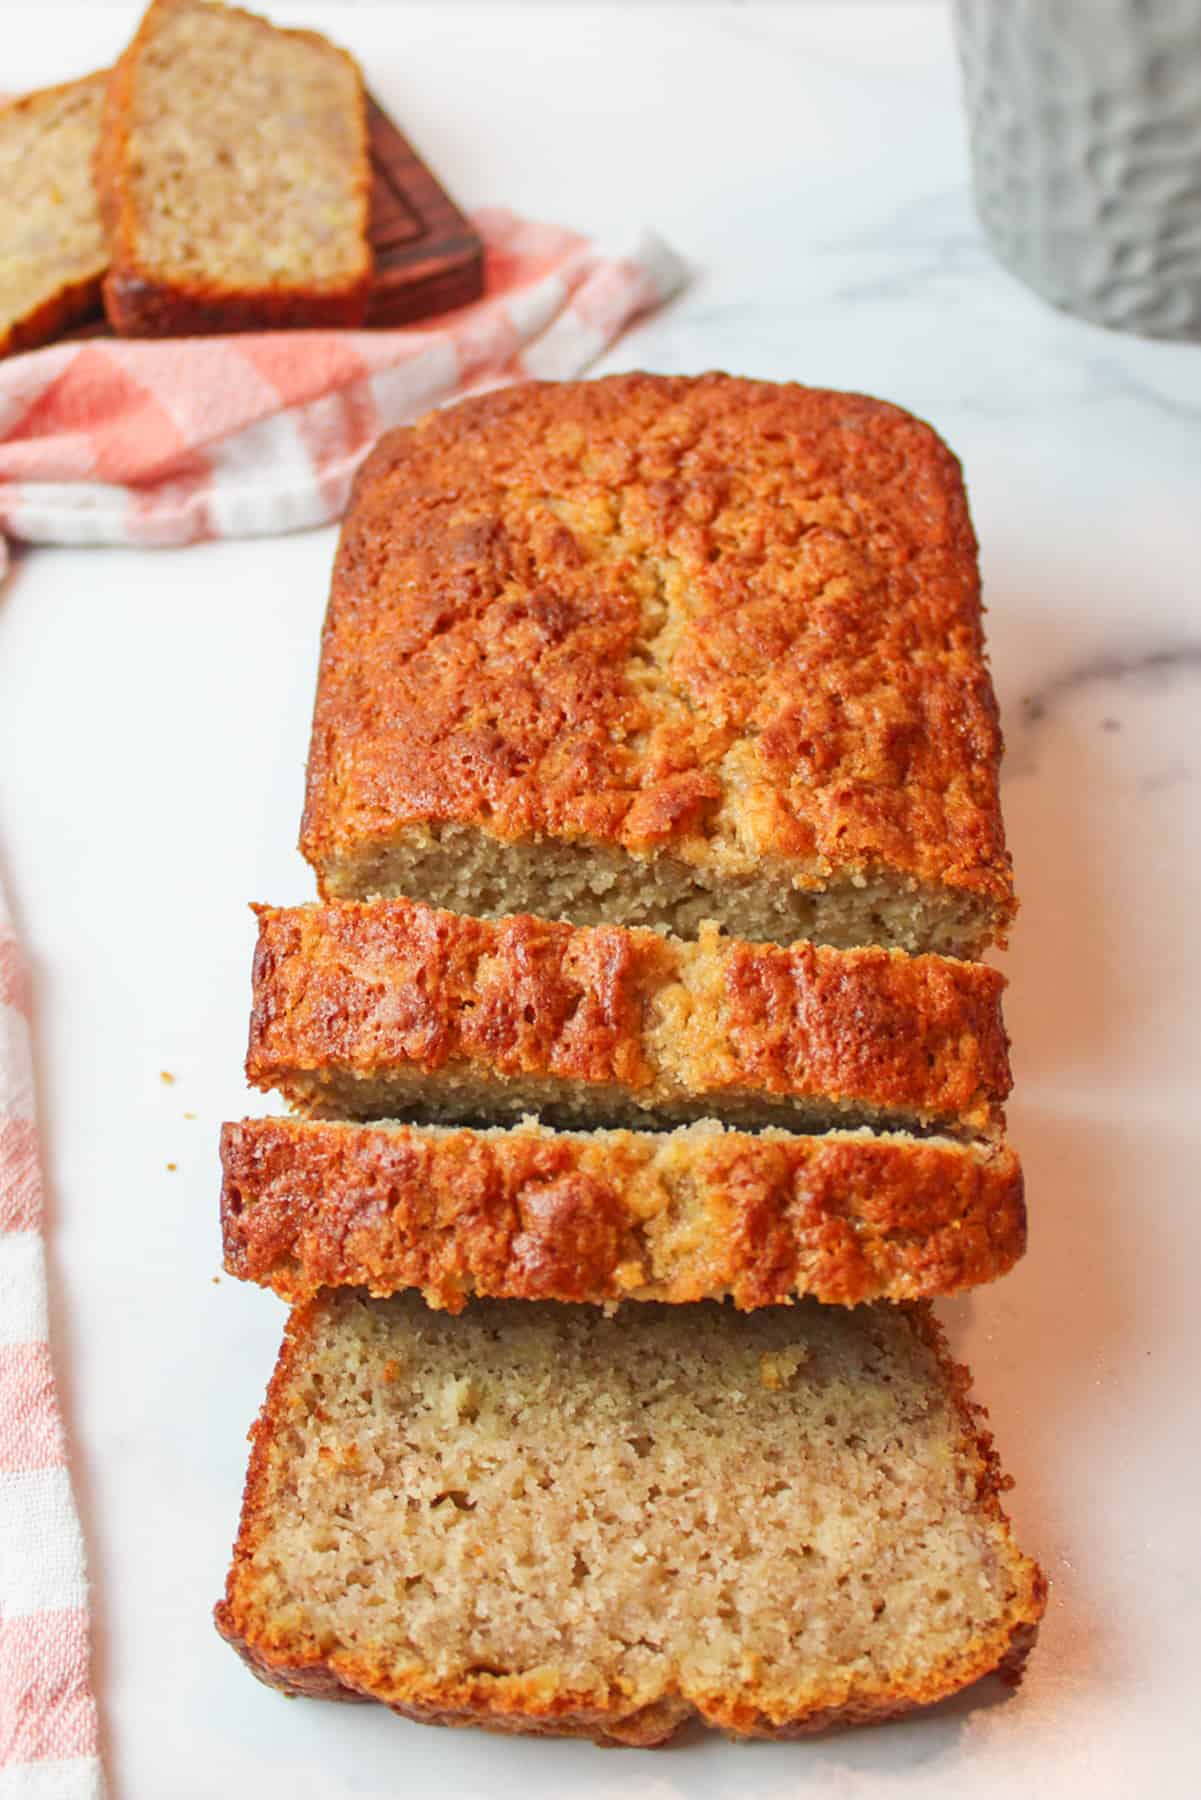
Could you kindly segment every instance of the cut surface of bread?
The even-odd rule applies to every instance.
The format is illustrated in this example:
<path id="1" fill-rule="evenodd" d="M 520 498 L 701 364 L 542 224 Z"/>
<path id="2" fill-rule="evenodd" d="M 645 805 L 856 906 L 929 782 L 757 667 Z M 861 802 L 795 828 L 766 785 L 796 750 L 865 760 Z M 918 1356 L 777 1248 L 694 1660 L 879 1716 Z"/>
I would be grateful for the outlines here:
<path id="1" fill-rule="evenodd" d="M 983 647 L 976 548 L 958 463 L 929 427 L 895 407 L 859 396 L 728 378 L 628 375 L 587 382 L 530 384 L 472 399 L 384 437 L 359 475 L 337 555 L 322 650 L 301 844 L 327 899 L 406 895 L 482 917 L 524 912 L 581 922 L 663 926 L 689 938 L 709 919 L 745 939 L 887 945 L 970 957 L 1004 934 L 1015 905 L 998 801 L 999 724 Z"/>
<path id="2" fill-rule="evenodd" d="M 45 343 L 95 307 L 108 255 L 92 177 L 92 168 L 108 76 L 107 71 L 68 84 L 32 93 L 0 107 L 0 356 Z"/>
<path id="3" fill-rule="evenodd" d="M 829 1303 L 920 1299 L 958 1292 L 1004 1274 L 1025 1251 L 1026 1219 L 1020 1163 L 1008 1147 L 852 1131 L 805 1137 L 769 1129 L 753 1135 L 702 1122 L 671 1132 L 553 1132 L 531 1120 L 511 1129 L 480 1130 L 268 1118 L 223 1127 L 222 1223 L 226 1270 L 300 1300 L 324 1286 L 361 1286 L 379 1295 L 417 1287 L 433 1306 L 458 1311 L 470 1295 L 613 1305 L 621 1300 L 683 1302 L 730 1297 L 744 1311 L 809 1294 Z"/>
<path id="4" fill-rule="evenodd" d="M 998 1130 L 1011 1075 L 999 1001 L 1005 978 L 986 965 L 878 949 L 837 950 L 801 942 L 787 948 L 726 938 L 710 925 L 691 943 L 639 928 L 573 926 L 522 915 L 494 922 L 396 900 L 280 909 L 259 907 L 247 1076 L 311 1110 L 357 1118 L 402 1116 L 436 1122 L 499 1122 L 536 1110 L 546 1123 L 575 1126 L 673 1124 L 710 1115 L 744 1125 L 780 1124 L 809 1130 L 864 1123 L 966 1135 Z"/>
<path id="5" fill-rule="evenodd" d="M 97 186 L 111 245 L 111 267 L 104 284 L 105 311 L 116 331 L 136 335 L 169 335 L 290 326 L 357 325 L 365 318 L 372 272 L 368 227 L 370 176 L 365 94 L 354 59 L 315 33 L 282 30 L 252 14 L 208 0 L 154 0 L 109 85 L 96 167 Z"/>
<path id="6" fill-rule="evenodd" d="M 377 1700 L 414 1719 L 646 1744 L 663 1741 L 691 1716 L 735 1734 L 784 1737 L 891 1716 L 936 1700 L 995 1670 L 1017 1675 L 1045 1603 L 1041 1571 L 1018 1551 L 997 1498 L 1003 1478 L 937 1327 L 924 1308 L 772 1308 L 741 1320 L 722 1307 L 645 1308 L 615 1321 L 592 1309 L 479 1302 L 456 1321 L 428 1311 L 414 1295 L 380 1302 L 341 1292 L 294 1312 L 254 1442 L 241 1525 L 217 1626 L 262 1678 L 291 1692 Z"/>

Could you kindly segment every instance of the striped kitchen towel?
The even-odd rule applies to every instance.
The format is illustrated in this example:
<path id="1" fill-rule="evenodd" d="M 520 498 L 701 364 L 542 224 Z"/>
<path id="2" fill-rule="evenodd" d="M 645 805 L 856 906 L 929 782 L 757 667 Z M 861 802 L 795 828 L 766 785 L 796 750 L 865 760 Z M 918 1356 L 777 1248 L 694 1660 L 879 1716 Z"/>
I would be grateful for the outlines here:
<path id="1" fill-rule="evenodd" d="M 0 893 L 0 1800 L 98 1800 L 102 1792 L 95 1703 L 90 1682 L 88 1601 L 81 1532 L 72 1496 L 47 1338 L 47 1305 L 41 1185 L 29 1044 L 29 986 L 22 957 Z"/>
<path id="2" fill-rule="evenodd" d="M 632 318 L 657 306 L 682 284 L 682 264 L 659 239 L 646 234 L 627 255 L 610 256 L 576 233 L 493 208 L 473 215 L 486 251 L 486 289 L 481 301 L 420 325 L 390 330 L 286 332 L 161 341 L 80 338 L 0 361 L 0 569 L 5 536 L 43 543 L 177 545 L 205 538 L 267 535 L 327 522 L 342 513 L 356 467 L 382 430 L 467 393 L 535 377 L 558 379 L 577 375 L 615 340 Z"/>

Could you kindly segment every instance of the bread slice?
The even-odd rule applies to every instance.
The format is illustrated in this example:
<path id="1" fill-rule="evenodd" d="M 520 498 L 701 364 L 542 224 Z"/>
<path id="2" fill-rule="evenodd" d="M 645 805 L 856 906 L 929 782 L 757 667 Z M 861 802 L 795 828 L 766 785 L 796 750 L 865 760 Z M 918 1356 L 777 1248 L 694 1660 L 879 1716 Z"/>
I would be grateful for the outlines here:
<path id="1" fill-rule="evenodd" d="M 804 1136 L 772 1130 L 750 1135 L 702 1122 L 669 1134 L 631 1132 L 556 1133 L 530 1120 L 513 1129 L 474 1130 L 266 1118 L 222 1128 L 222 1219 L 226 1269 L 297 1300 L 324 1286 L 361 1286 L 378 1295 L 418 1287 L 433 1306 L 459 1311 L 469 1295 L 606 1304 L 629 1300 L 681 1303 L 730 1296 L 741 1310 L 805 1295 L 844 1305 L 949 1295 L 1004 1274 L 1025 1251 L 1026 1220 L 1020 1164 L 1008 1147 L 860 1132 Z"/>
<path id="2" fill-rule="evenodd" d="M 108 255 L 91 173 L 109 72 L 105 71 L 71 83 L 35 92 L 0 107 L 0 356 L 45 343 L 96 306 Z"/>
<path id="3" fill-rule="evenodd" d="M 668 1739 L 691 1716 L 740 1736 L 787 1737 L 889 1717 L 947 1695 L 995 1669 L 1016 1676 L 1045 1607 L 1041 1571 L 1017 1549 L 997 1497 L 1005 1482 L 940 1333 L 925 1308 L 771 1308 L 741 1321 L 719 1306 L 641 1309 L 627 1322 L 587 1308 L 480 1303 L 453 1322 L 409 1296 L 382 1302 L 340 1292 L 295 1312 L 257 1427 L 240 1528 L 218 1626 L 263 1680 L 295 1693 L 378 1700 L 413 1719 L 649 1745 Z"/>
<path id="4" fill-rule="evenodd" d="M 96 166 L 98 192 L 111 243 L 111 267 L 104 284 L 105 311 L 118 333 L 158 336 L 301 326 L 354 326 L 365 320 L 372 270 L 368 233 L 370 175 L 365 94 L 360 73 L 351 56 L 313 32 L 281 30 L 252 14 L 208 0 L 154 0 L 110 82 Z"/>
<path id="5" fill-rule="evenodd" d="M 337 555 L 322 652 L 301 844 L 327 899 L 405 895 L 487 918 L 525 911 L 576 922 L 663 926 L 690 938 L 707 919 L 746 939 L 883 945 L 969 957 L 1003 936 L 1015 906 L 998 800 L 999 725 L 983 647 L 976 549 L 958 464 L 931 429 L 897 408 L 865 397 L 727 378 L 632 375 L 580 383 L 530 384 L 472 399 L 384 437 L 360 473 Z"/>
<path id="6" fill-rule="evenodd" d="M 637 927 L 578 927 L 522 915 L 495 922 L 397 900 L 281 909 L 259 907 L 247 1078 L 308 1108 L 358 1118 L 403 1116 L 439 1122 L 503 1121 L 536 1110 L 546 1123 L 578 1126 L 672 1124 L 711 1115 L 746 1126 L 774 1123 L 808 1130 L 863 1123 L 965 1135 L 998 1130 L 1011 1075 L 999 1002 L 1005 978 L 988 966 L 875 948 L 843 951 L 802 942 L 786 948 L 725 938 L 711 925 L 692 944 Z"/>

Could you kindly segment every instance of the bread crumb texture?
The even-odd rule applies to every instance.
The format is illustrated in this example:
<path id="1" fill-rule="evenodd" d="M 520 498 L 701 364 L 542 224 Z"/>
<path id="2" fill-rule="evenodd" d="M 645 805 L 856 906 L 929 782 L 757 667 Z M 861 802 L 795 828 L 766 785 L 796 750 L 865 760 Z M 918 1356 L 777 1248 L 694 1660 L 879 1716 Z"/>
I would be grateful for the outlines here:
<path id="1" fill-rule="evenodd" d="M 110 82 L 96 167 L 97 183 L 112 246 L 112 267 L 105 284 L 106 309 L 117 330 L 151 334 L 303 324 L 356 324 L 365 316 L 371 271 L 368 225 L 369 169 L 364 88 L 353 58 L 315 33 L 283 30 L 250 13 L 206 0 L 155 0 Z"/>
<path id="2" fill-rule="evenodd" d="M 1044 1606 L 1040 1571 L 1017 1551 L 997 1499 L 1000 1473 L 966 1399 L 966 1374 L 951 1363 L 925 1309 L 776 1307 L 740 1320 L 721 1307 L 645 1308 L 615 1321 L 593 1309 L 480 1302 L 455 1321 L 430 1312 L 413 1296 L 375 1303 L 343 1292 L 296 1312 L 255 1438 L 240 1535 L 218 1624 L 264 1678 L 294 1691 L 374 1698 L 417 1718 L 649 1743 L 663 1740 L 692 1714 L 734 1733 L 784 1736 L 893 1714 L 945 1695 L 995 1668 L 1016 1670 Z"/>
<path id="3" fill-rule="evenodd" d="M 1003 935 L 1014 905 L 996 789 L 1001 740 L 983 647 L 975 544 L 958 464 L 930 427 L 894 407 L 865 397 L 727 378 L 632 375 L 581 383 L 533 384 L 467 401 L 384 438 L 360 474 L 338 553 L 324 640 L 302 844 L 329 897 L 405 893 L 477 915 L 529 911 L 582 923 L 665 924 L 687 938 L 708 918 L 747 938 L 889 944 L 968 955 Z"/>

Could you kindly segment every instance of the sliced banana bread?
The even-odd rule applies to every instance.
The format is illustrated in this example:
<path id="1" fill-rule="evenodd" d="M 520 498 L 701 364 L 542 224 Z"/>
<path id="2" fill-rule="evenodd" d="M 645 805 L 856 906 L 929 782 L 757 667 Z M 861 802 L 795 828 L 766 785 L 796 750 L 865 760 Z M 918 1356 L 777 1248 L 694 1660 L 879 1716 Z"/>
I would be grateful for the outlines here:
<path id="1" fill-rule="evenodd" d="M 536 1110 L 547 1124 L 674 1124 L 710 1115 L 747 1126 L 774 1123 L 808 1130 L 862 1123 L 968 1134 L 999 1130 L 1010 1077 L 1000 998 L 1005 978 L 985 965 L 879 949 L 838 950 L 802 942 L 786 948 L 725 938 L 710 925 L 691 943 L 633 927 L 578 927 L 522 915 L 495 922 L 397 900 L 281 909 L 259 907 L 247 1073 L 251 1082 L 310 1108 L 355 1118 L 403 1116 L 439 1122 L 499 1121 Z"/>
<path id="2" fill-rule="evenodd" d="M 0 356 L 41 345 L 96 307 L 108 255 L 91 173 L 108 79 L 107 71 L 71 83 L 32 93 L 0 107 Z"/>
<path id="3" fill-rule="evenodd" d="M 208 0 L 155 0 L 112 75 L 96 164 L 97 184 L 111 248 L 111 268 L 103 287 L 109 320 L 120 333 L 157 336 L 298 326 L 354 326 L 365 319 L 372 273 L 368 228 L 370 177 L 366 105 L 362 79 L 352 57 L 315 33 L 283 30 L 252 14 Z"/>
<path id="4" fill-rule="evenodd" d="M 857 1132 L 804 1136 L 769 1129 L 752 1135 L 703 1122 L 671 1132 L 556 1133 L 531 1121 L 513 1129 L 476 1130 L 268 1118 L 224 1126 L 222 1218 L 226 1270 L 300 1300 L 323 1286 L 361 1286 L 378 1295 L 418 1287 L 432 1305 L 458 1311 L 470 1295 L 612 1304 L 622 1300 L 684 1302 L 731 1297 L 741 1310 L 811 1295 L 832 1303 L 914 1299 L 954 1293 L 1004 1274 L 1025 1251 L 1026 1221 L 1020 1164 L 1008 1147 Z"/>
<path id="5" fill-rule="evenodd" d="M 661 1743 L 691 1716 L 738 1735 L 788 1737 L 883 1718 L 938 1699 L 995 1670 L 1017 1674 L 1045 1605 L 1041 1571 L 1017 1550 L 997 1497 L 1005 1482 L 936 1325 L 924 1308 L 771 1308 L 740 1320 L 723 1307 L 643 1308 L 616 1321 L 595 1309 L 479 1302 L 453 1321 L 407 1296 L 379 1302 L 340 1292 L 296 1311 L 257 1427 L 238 1540 L 217 1626 L 265 1681 L 296 1693 L 377 1700 L 414 1719 L 643 1744 Z"/>
<path id="6" fill-rule="evenodd" d="M 525 911 L 581 923 L 664 925 L 686 938 L 711 919 L 745 939 L 888 945 L 968 956 L 1003 936 L 1015 906 L 997 793 L 1001 739 L 983 645 L 975 543 L 958 463 L 932 430 L 898 408 L 860 396 L 728 378 L 629 375 L 588 382 L 524 385 L 448 408 L 383 439 L 360 473 L 337 555 L 322 651 L 301 843 L 327 898 L 406 895 L 485 917 Z"/>

